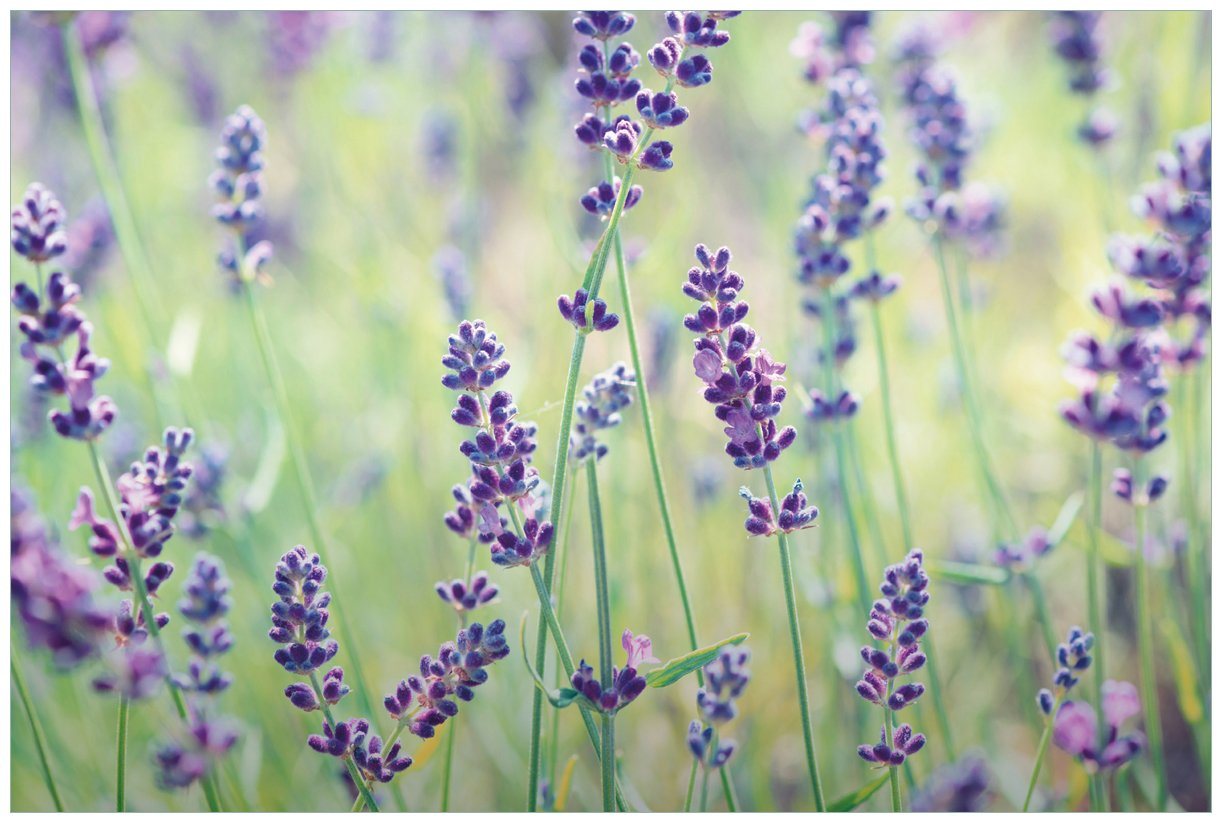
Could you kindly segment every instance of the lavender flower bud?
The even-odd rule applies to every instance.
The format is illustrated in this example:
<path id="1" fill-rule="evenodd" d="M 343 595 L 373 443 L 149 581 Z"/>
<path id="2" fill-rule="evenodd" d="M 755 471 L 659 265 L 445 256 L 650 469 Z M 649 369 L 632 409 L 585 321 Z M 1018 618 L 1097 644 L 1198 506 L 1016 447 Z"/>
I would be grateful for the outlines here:
<path id="1" fill-rule="evenodd" d="M 277 565 L 272 589 L 279 599 L 271 608 L 273 626 L 268 636 L 280 646 L 273 658 L 289 673 L 308 673 L 320 668 L 332 659 L 338 651 L 338 643 L 332 639 L 326 626 L 329 616 L 330 595 L 321 589 L 327 573 L 318 555 L 309 553 L 304 546 L 298 545 L 283 556 Z"/>
<path id="2" fill-rule="evenodd" d="M 623 362 L 618 362 L 609 369 L 599 374 L 583 389 L 582 398 L 574 407 L 575 417 L 573 432 L 570 438 L 570 457 L 577 462 L 591 456 L 597 460 L 602 458 L 609 448 L 598 440 L 598 432 L 618 426 L 622 419 L 620 412 L 634 401 L 636 376 Z"/>
<path id="3" fill-rule="evenodd" d="M 54 194 L 40 183 L 31 183 L 27 189 L 21 203 L 12 211 L 10 239 L 12 247 L 17 254 L 34 263 L 42 263 L 63 254 L 67 248 L 67 236 L 64 228 L 66 213 Z"/>

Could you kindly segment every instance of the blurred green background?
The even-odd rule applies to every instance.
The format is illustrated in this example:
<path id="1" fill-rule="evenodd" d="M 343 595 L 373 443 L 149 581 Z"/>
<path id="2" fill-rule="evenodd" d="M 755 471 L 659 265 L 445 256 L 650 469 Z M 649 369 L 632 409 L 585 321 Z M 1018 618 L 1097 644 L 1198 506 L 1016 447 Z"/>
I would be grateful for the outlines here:
<path id="1" fill-rule="evenodd" d="M 175 605 L 192 552 L 202 548 L 222 557 L 234 582 L 236 647 L 225 662 L 236 679 L 222 704 L 243 723 L 225 800 L 229 808 L 323 811 L 348 807 L 334 763 L 304 746 L 314 718 L 292 709 L 280 692 L 292 679 L 272 661 L 267 619 L 274 560 L 308 535 L 247 317 L 214 263 L 223 235 L 209 216 L 211 158 L 225 114 L 248 102 L 267 123 L 266 235 L 277 247 L 263 299 L 319 489 L 322 522 L 334 542 L 328 564 L 345 605 L 332 616 L 353 628 L 374 703 L 454 631 L 454 615 L 433 593 L 434 582 L 462 574 L 467 548 L 440 521 L 466 471 L 439 361 L 455 321 L 433 259 L 447 245 L 462 250 L 470 276 L 469 316 L 484 318 L 509 349 L 508 387 L 541 432 L 536 464 L 550 477 L 571 332 L 556 314 L 555 297 L 577 287 L 597 225 L 576 202 L 602 171 L 570 133 L 580 113 L 570 13 L 539 13 L 133 13 L 117 40 L 91 54 L 106 124 L 154 277 L 160 351 L 153 369 L 126 268 L 114 245 L 79 271 L 97 351 L 114 362 L 102 385 L 122 411 L 104 446 L 117 473 L 181 416 L 172 399 L 180 385 L 202 412 L 200 442 L 229 450 L 225 520 L 200 544 L 177 536 L 165 553 L 180 569 L 163 590 L 162 604 Z M 674 133 L 676 168 L 644 178 L 645 198 L 623 221 L 644 345 L 677 530 L 702 639 L 750 631 L 754 677 L 730 734 L 742 744 L 732 771 L 746 810 L 809 808 L 777 561 L 771 545 L 746 539 L 739 485 L 763 486 L 721 455 L 722 434 L 690 371 L 681 286 L 695 242 L 731 246 L 766 347 L 791 365 L 791 383 L 810 385 L 820 336 L 800 310 L 790 232 L 823 153 L 795 127 L 800 112 L 820 101 L 787 48 L 807 14 L 749 13 L 726 23 L 734 41 L 714 53 L 715 82 L 684 95 L 692 121 Z M 997 186 L 1008 200 L 1002 253 L 972 265 L 980 303 L 973 320 L 993 457 L 1025 526 L 1048 525 L 1085 477 L 1086 443 L 1059 420 L 1056 404 L 1070 395 L 1059 350 L 1072 330 L 1097 327 L 1086 297 L 1109 273 L 1104 247 L 1110 230 L 1141 231 L 1126 202 L 1176 132 L 1211 118 L 1209 13 L 1107 13 L 1107 61 L 1118 82 L 1101 96 L 1123 124 L 1102 166 L 1073 136 L 1085 108 L 1050 47 L 1043 13 L 877 14 L 878 59 L 869 69 L 883 102 L 889 174 L 881 192 L 901 204 L 913 191 L 913 157 L 891 77 L 890 47 L 917 18 L 941 30 L 983 144 L 967 176 Z M 878 234 L 879 264 L 904 278 L 900 295 L 884 305 L 899 437 L 918 540 L 931 557 L 992 561 L 943 321 L 934 262 L 921 232 L 900 210 Z M 959 750 L 983 750 L 995 779 L 994 809 L 1020 805 L 1039 731 L 1025 683 L 1043 684 L 1051 672 L 1024 592 L 935 585 L 931 616 Z M 799 475 L 825 516 L 795 539 L 800 603 L 824 783 L 835 798 L 871 776 L 854 749 L 874 736 L 853 689 L 864 630 L 852 601 L 843 541 L 796 395 L 782 416 L 805 435 L 777 466 L 780 486 Z M 55 26 L 12 15 L 10 202 L 36 179 L 58 192 L 71 220 L 101 205 Z M 631 408 L 601 464 L 610 554 L 613 625 L 649 634 L 662 660 L 686 651 L 685 633 L 648 474 L 638 412 Z M 505 617 L 515 654 L 497 665 L 457 723 L 457 810 L 520 810 L 524 805 L 531 685 L 517 652 L 517 621 L 538 608 L 525 570 L 496 570 L 480 552 L 502 595 L 480 618 Z M 29 679 L 72 810 L 111 809 L 115 701 L 91 693 L 88 671 L 62 677 L 27 653 Z M 12 469 L 74 555 L 87 557 L 84 535 L 63 531 L 80 485 L 93 482 L 85 449 L 54 437 L 30 404 L 15 328 L 10 333 Z M 695 682 L 643 696 L 617 723 L 629 793 L 656 811 L 681 807 L 690 763 L 685 744 Z M 902 557 L 867 325 L 846 379 L 863 400 L 856 427 L 888 560 Z M 1160 684 L 1173 793 L 1186 808 L 1207 808 L 1208 794 L 1191 734 L 1188 679 L 1210 662 L 1166 660 Z M 576 480 L 563 622 L 576 655 L 597 656 L 584 481 Z M 146 765 L 151 742 L 176 718 L 163 694 L 133 710 L 128 803 L 133 810 L 201 810 L 202 796 L 159 792 Z M 1086 620 L 1082 527 L 1039 566 L 1058 632 Z M 19 705 L 13 698 L 12 809 L 50 809 Z M 574 711 L 563 714 L 561 756 L 579 756 L 569 809 L 598 808 L 597 766 Z M 1123 605 L 1129 589 L 1129 510 L 1104 501 L 1112 598 Z M 440 756 L 397 778 L 411 811 L 438 808 Z M 620 330 L 590 338 L 583 381 L 629 353 Z M 1137 681 L 1129 621 L 1112 626 L 1111 676 Z M 946 759 L 928 709 L 915 722 L 932 740 L 911 767 L 918 784 Z M 1163 555 L 1156 612 L 1183 626 L 1171 554 Z M 1193 502 L 1174 492 L 1153 516 L 1160 540 L 1210 493 Z M 1086 790 L 1080 769 L 1053 752 L 1054 790 L 1074 801 Z M 1030 636 L 1029 659 L 1016 661 L 991 639 L 1007 620 Z M 666 29 L 660 12 L 642 12 L 629 39 L 643 53 Z M 1175 441 L 1152 460 L 1174 476 L 1177 460 L 1209 445 Z M 187 657 L 173 625 L 166 638 L 176 665 Z M 868 576 L 877 578 L 882 560 L 867 541 Z M 11 280 L 29 277 L 24 261 L 12 258 Z"/>

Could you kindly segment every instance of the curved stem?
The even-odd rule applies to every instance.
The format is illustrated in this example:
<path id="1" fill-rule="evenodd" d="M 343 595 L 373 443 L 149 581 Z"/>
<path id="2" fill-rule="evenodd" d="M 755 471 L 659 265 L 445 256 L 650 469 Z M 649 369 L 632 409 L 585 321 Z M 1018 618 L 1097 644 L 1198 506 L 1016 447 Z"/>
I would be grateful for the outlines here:
<path id="1" fill-rule="evenodd" d="M 119 704 L 116 745 L 116 811 L 122 813 L 126 811 L 126 758 L 130 699 L 125 695 L 121 695 Z"/>
<path id="2" fill-rule="evenodd" d="M 787 535 L 783 532 L 777 534 L 793 661 L 795 670 L 795 681 L 798 695 L 808 774 L 811 782 L 816 811 L 825 812 L 825 804 L 816 756 L 807 688 L 805 666 L 791 560 Z M 770 466 L 766 464 L 763 469 L 773 511 L 780 512 L 780 504 Z"/>
<path id="3" fill-rule="evenodd" d="M 599 639 L 600 674 L 602 689 L 607 690 L 612 687 L 612 659 L 610 609 L 605 545 L 600 495 L 597 478 L 597 460 L 592 458 L 586 461 L 592 538 L 595 593 Z M 611 713 L 604 713 L 602 718 L 601 765 L 603 812 L 615 811 L 614 787 L 615 783 L 614 717 Z"/>
<path id="4" fill-rule="evenodd" d="M 50 765 L 45 735 L 39 718 L 30 700 L 23 676 L 18 665 L 16 643 L 10 649 L 10 665 L 13 684 L 17 692 L 31 730 L 44 779 L 45 784 L 57 812 L 64 812 L 64 807 Z"/>
<path id="5" fill-rule="evenodd" d="M 1146 558 L 1146 500 L 1142 458 L 1138 455 L 1134 460 L 1132 483 L 1134 492 L 1135 540 L 1135 561 L 1137 624 L 1142 697 L 1146 730 L 1149 741 L 1151 757 L 1157 783 L 1155 811 L 1165 811 L 1168 797 L 1161 725 L 1159 710 L 1154 655 L 1148 572 Z"/>
<path id="6" fill-rule="evenodd" d="M 1055 719 L 1064 698 L 1063 694 L 1056 700 L 1046 721 L 1044 730 L 1038 745 L 1035 762 L 1022 808 L 1022 812 L 1027 812 L 1037 783 L 1052 735 Z"/>
<path id="7" fill-rule="evenodd" d="M 255 293 L 255 285 L 243 271 L 242 287 L 260 358 L 289 446 L 290 462 L 311 537 L 319 554 L 331 557 L 330 545 L 318 519 L 318 505 L 305 451 L 297 431 L 285 382 L 263 311 Z M 339 632 L 347 648 L 355 688 L 364 712 L 373 718 L 377 713 L 371 701 L 354 634 L 349 620 L 338 620 Z M 338 604 L 336 577 L 333 572 L 329 578 L 333 611 Z M 241 267 L 244 254 L 243 245 L 239 239 L 235 256 Z"/>

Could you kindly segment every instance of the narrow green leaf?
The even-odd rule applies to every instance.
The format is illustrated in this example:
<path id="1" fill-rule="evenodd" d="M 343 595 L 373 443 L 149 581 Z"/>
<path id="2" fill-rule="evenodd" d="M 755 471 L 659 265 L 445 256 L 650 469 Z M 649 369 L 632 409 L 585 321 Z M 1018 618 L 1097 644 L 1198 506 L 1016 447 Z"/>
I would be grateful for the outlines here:
<path id="1" fill-rule="evenodd" d="M 749 633 L 740 633 L 710 645 L 669 661 L 662 666 L 647 673 L 645 677 L 649 687 L 659 688 L 671 685 L 715 659 L 721 648 L 728 645 L 738 645 L 749 637 Z"/>
<path id="2" fill-rule="evenodd" d="M 827 812 L 849 812 L 860 806 L 886 784 L 890 777 L 886 769 L 880 776 L 852 792 L 837 799 L 827 807 Z"/>
<path id="3" fill-rule="evenodd" d="M 955 582 L 976 585 L 1004 585 L 1010 581 L 1010 574 L 1008 570 L 998 567 L 948 561 L 941 561 L 929 559 L 926 563 L 932 575 L 940 579 Z"/>
<path id="4" fill-rule="evenodd" d="M 528 654 L 525 633 L 528 613 L 524 612 L 520 621 L 519 644 L 524 662 L 536 686 L 552 706 L 559 709 L 570 705 L 581 695 L 570 687 L 558 690 L 550 690 L 532 664 Z"/>
<path id="5" fill-rule="evenodd" d="M 1062 542 L 1075 522 L 1083 506 L 1084 496 L 1080 490 L 1070 495 L 1063 505 L 1047 536 L 1050 548 L 1054 548 Z"/>

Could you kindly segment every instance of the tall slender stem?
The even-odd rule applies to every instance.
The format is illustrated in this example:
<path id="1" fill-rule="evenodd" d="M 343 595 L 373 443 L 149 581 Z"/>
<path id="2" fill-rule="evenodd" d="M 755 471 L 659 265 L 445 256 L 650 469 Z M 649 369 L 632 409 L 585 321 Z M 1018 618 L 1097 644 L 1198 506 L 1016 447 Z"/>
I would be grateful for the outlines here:
<path id="1" fill-rule="evenodd" d="M 612 665 L 611 625 L 606 553 L 600 496 L 597 478 L 597 459 L 589 458 L 586 463 L 592 538 L 594 575 L 599 642 L 600 675 L 602 688 L 608 691 L 612 686 Z M 603 714 L 602 725 L 601 771 L 603 807 L 604 812 L 615 812 L 614 787 L 615 783 L 614 715 L 608 712 Z"/>
<path id="2" fill-rule="evenodd" d="M 912 548 L 915 544 L 913 538 L 907 495 L 903 479 L 894 423 L 889 373 L 879 303 L 871 302 L 871 318 L 874 335 L 880 393 L 880 401 L 883 413 L 885 438 L 902 533 L 904 548 Z"/>
<path id="3" fill-rule="evenodd" d="M 1144 708 L 1146 730 L 1149 741 L 1151 757 L 1157 783 L 1155 811 L 1166 810 L 1168 795 L 1154 656 L 1152 618 L 1146 552 L 1146 498 L 1143 460 L 1140 455 L 1134 458 L 1132 481 L 1134 493 L 1135 541 L 1135 565 L 1138 645 L 1139 649 L 1142 700 Z"/>
<path id="4" fill-rule="evenodd" d="M 1095 706 L 1103 707 L 1103 686 L 1106 676 L 1106 631 L 1104 595 L 1100 585 L 1100 563 L 1099 532 L 1101 528 L 1102 484 L 1102 456 L 1099 444 L 1092 439 L 1090 449 L 1090 467 L 1088 479 L 1087 552 L 1087 581 L 1088 607 L 1092 629 L 1095 635 L 1093 693 Z M 1107 811 L 1108 796 L 1100 775 L 1091 775 L 1095 811 Z M 1099 724 L 1097 745 L 1100 752 L 1106 741 L 1105 724 Z"/>
<path id="5" fill-rule="evenodd" d="M 559 754 L 559 732 L 560 710 L 552 710 L 551 731 L 548 740 L 549 751 L 547 760 L 548 782 L 551 787 L 555 788 Z M 569 556 L 566 551 L 562 556 L 556 578 L 553 582 L 552 595 L 555 601 L 555 609 L 558 619 L 562 614 L 564 587 Z M 565 515 L 559 534 L 559 539 L 556 544 L 558 550 L 567 545 L 567 539 L 570 532 L 574 508 L 570 506 Z M 564 686 L 563 674 L 558 668 L 557 679 Z"/>
<path id="6" fill-rule="evenodd" d="M 807 768 L 817 812 L 825 812 L 825 803 L 815 749 L 807 688 L 804 656 L 790 553 L 787 534 L 783 532 L 777 534 L 791 645 L 804 741 Z M 780 504 L 770 466 L 766 464 L 763 469 L 773 511 L 780 512 Z"/>
<path id="7" fill-rule="evenodd" d="M 1064 698 L 1063 694 L 1056 699 L 1049 716 L 1046 718 L 1045 727 L 1040 739 L 1032 772 L 1022 809 L 1024 813 L 1028 811 L 1052 735 L 1054 723 Z"/>
<path id="8" fill-rule="evenodd" d="M 63 812 L 64 808 L 50 764 L 46 739 L 40 720 L 30 700 L 21 670 L 18 664 L 16 644 L 10 648 L 10 665 L 13 683 L 30 727 L 46 787 L 57 812 Z"/>
<path id="9" fill-rule="evenodd" d="M 118 715 L 116 742 L 116 811 L 122 813 L 126 811 L 126 760 L 130 698 L 124 694 L 120 696 Z"/>
<path id="10" fill-rule="evenodd" d="M 255 293 L 255 283 L 244 273 L 241 283 L 261 362 L 284 428 L 289 447 L 290 461 L 310 535 L 318 551 L 324 556 L 331 556 L 329 542 L 318 518 L 318 505 L 305 451 L 297 431 L 288 392 L 263 311 Z M 371 717 L 377 714 L 369 696 L 369 690 L 359 658 L 358 646 L 349 620 L 338 620 L 339 630 L 347 647 L 355 688 L 364 711 Z M 335 575 L 329 578 L 333 608 L 339 604 Z M 242 245 L 239 239 L 236 257 L 241 267 L 244 254 Z"/>
<path id="11" fill-rule="evenodd" d="M 445 758 L 442 778 L 440 811 L 444 813 L 449 811 L 449 805 L 455 733 L 455 724 L 458 717 L 452 717 L 449 723 L 450 728 L 446 731 L 447 737 Z"/>
<path id="12" fill-rule="evenodd" d="M 698 761 L 693 761 L 689 776 L 689 779 L 684 803 L 683 812 L 688 813 L 692 812 L 692 805 L 694 797 L 694 792 L 698 767 Z"/>

